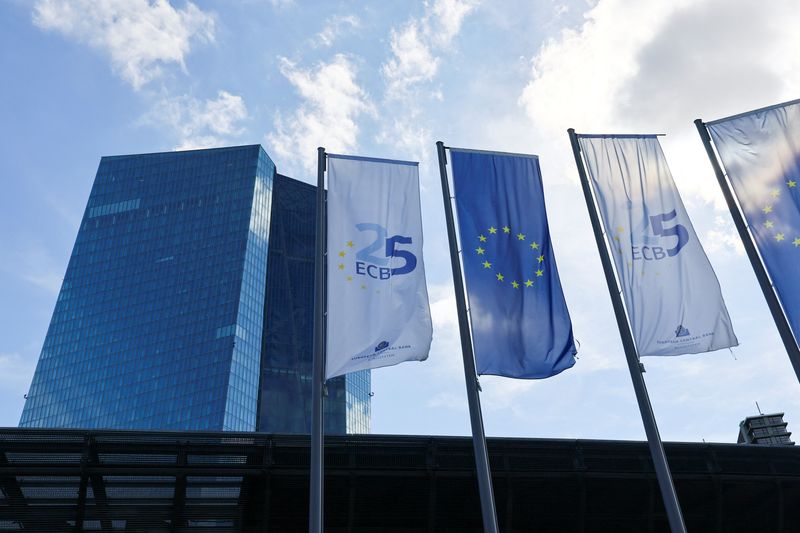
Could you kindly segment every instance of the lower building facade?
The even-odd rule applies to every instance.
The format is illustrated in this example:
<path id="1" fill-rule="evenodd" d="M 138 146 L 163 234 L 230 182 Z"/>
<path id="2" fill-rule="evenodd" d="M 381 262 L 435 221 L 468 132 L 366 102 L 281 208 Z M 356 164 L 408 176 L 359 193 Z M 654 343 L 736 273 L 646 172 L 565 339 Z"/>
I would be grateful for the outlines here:
<path id="1" fill-rule="evenodd" d="M 143 531 L 288 532 L 308 530 L 309 437 L 249 433 L 147 432 L 0 429 L 0 530 L 45 531 Z M 564 532 L 666 533 L 670 530 L 646 442 L 489 438 L 488 449 L 500 532 Z M 471 437 L 350 435 L 328 437 L 325 452 L 325 532 L 481 532 L 482 524 Z M 709 533 L 800 532 L 800 454 L 796 446 L 771 447 L 667 442 L 664 446 L 688 531 Z"/>

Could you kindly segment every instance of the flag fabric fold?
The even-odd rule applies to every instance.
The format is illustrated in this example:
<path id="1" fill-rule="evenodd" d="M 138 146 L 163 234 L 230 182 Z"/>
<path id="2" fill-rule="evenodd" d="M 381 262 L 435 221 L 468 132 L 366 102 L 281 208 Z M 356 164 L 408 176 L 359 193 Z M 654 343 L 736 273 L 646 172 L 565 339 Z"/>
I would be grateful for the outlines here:
<path id="1" fill-rule="evenodd" d="M 657 136 L 579 135 L 579 142 L 594 189 L 599 211 L 605 226 L 638 354 L 663 356 L 706 352 L 738 345 L 716 276 L 694 230 L 675 185 Z"/>
<path id="2" fill-rule="evenodd" d="M 764 264 L 796 340 L 800 345 L 800 100 L 708 123 L 708 128 Z"/>
<path id="3" fill-rule="evenodd" d="M 468 298 L 477 373 L 518 378 L 547 378 L 573 366 L 576 352 L 570 319 L 560 282 L 550 239 L 538 157 L 451 149 L 452 171 L 465 281 Z"/>
<path id="4" fill-rule="evenodd" d="M 326 379 L 351 372 L 393 365 L 410 360 L 423 360 L 427 358 L 432 338 L 432 329 L 422 252 L 422 227 L 417 163 L 328 154 L 327 233 L 327 264 Z"/>

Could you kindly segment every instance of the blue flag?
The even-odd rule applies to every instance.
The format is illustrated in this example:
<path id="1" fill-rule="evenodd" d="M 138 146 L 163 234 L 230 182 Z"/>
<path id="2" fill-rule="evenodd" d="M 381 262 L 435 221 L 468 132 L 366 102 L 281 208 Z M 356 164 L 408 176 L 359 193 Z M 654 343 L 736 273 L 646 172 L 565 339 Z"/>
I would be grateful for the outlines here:
<path id="1" fill-rule="evenodd" d="M 800 345 L 800 100 L 708 123 L 708 128 L 753 236 L 754 240 L 795 337 Z"/>
<path id="2" fill-rule="evenodd" d="M 560 283 L 549 235 L 538 157 L 451 149 L 454 186 L 466 286 L 469 303 L 477 373 L 518 378 L 547 378 L 574 365 L 576 352 L 570 319 Z"/>

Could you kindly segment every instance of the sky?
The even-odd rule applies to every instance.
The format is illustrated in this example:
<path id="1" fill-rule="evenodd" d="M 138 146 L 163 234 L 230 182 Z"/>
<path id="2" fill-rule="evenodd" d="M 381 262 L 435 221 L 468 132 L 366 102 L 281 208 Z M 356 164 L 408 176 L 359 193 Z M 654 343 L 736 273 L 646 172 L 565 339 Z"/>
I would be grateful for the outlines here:
<path id="1" fill-rule="evenodd" d="M 791 430 L 800 431 L 800 388 L 739 239 L 692 121 L 709 120 L 800 97 L 800 7 L 795 0 L 507 0 L 348 1 L 228 0 L 0 0 L 0 181 L 0 425 L 16 427 L 100 158 L 109 155 L 261 143 L 283 174 L 314 183 L 317 145 L 331 152 L 419 161 L 425 238 L 424 255 L 435 335 L 428 360 L 373 371 L 372 433 L 467 435 L 470 429 L 435 144 L 540 155 L 553 246 L 579 349 L 577 365 L 551 379 L 530 381 L 481 376 L 483 415 L 487 436 L 644 440 L 644 433 L 566 132 L 570 126 L 583 133 L 663 133 L 662 146 L 692 222 L 717 274 L 740 346 L 707 354 L 643 359 L 651 401 L 663 440 L 735 442 L 739 421 L 758 412 L 785 412 Z"/>

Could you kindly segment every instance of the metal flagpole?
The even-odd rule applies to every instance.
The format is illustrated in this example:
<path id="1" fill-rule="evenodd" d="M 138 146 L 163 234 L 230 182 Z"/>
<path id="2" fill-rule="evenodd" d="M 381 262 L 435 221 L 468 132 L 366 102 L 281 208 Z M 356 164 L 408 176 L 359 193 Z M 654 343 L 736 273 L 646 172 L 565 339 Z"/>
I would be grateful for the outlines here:
<path id="1" fill-rule="evenodd" d="M 616 278 L 613 272 L 611 260 L 604 240 L 603 233 L 581 155 L 577 135 L 572 127 L 568 131 L 579 175 L 608 288 L 611 298 L 634 389 L 646 434 L 659 485 L 672 533 L 686 533 L 686 529 L 666 457 L 660 437 L 644 379 L 642 374 L 644 370 L 639 360 L 625 312 Z"/>
<path id="2" fill-rule="evenodd" d="M 765 268 L 750 234 L 742 213 L 735 200 L 732 191 L 712 146 L 712 142 L 705 123 L 699 118 L 694 121 L 696 126 L 736 227 L 778 330 L 797 377 L 800 382 L 800 349 L 792 333 L 790 326 L 777 297 Z"/>
<path id="3" fill-rule="evenodd" d="M 314 345 L 312 379 L 312 419 L 311 436 L 309 522 L 309 533 L 322 533 L 323 529 L 324 490 L 323 403 L 325 332 L 325 249 L 326 213 L 324 179 L 326 167 L 326 155 L 324 147 L 318 147 L 317 208 L 315 272 Z"/>
<path id="4" fill-rule="evenodd" d="M 462 273 L 459 259 L 451 200 L 446 168 L 446 156 L 444 143 L 439 140 L 436 144 L 441 178 L 448 237 L 454 283 L 466 386 L 470 417 L 483 523 L 483 532 L 488 533 L 497 533 L 498 529 L 489 462 L 478 391 L 478 384 L 468 320 Z"/>

